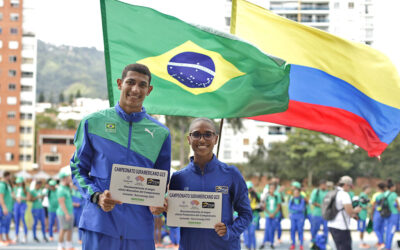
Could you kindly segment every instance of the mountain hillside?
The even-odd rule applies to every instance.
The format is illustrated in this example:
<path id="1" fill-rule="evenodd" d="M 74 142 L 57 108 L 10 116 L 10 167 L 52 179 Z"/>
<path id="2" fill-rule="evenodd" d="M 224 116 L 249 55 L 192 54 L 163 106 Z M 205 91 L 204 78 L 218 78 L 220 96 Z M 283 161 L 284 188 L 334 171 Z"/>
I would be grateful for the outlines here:
<path id="1" fill-rule="evenodd" d="M 58 102 L 60 94 L 63 93 L 66 100 L 71 94 L 75 96 L 79 90 L 81 96 L 106 99 L 107 97 L 106 75 L 105 70 L 104 53 L 95 48 L 64 46 L 56 46 L 39 40 L 38 43 L 37 59 L 38 63 L 37 68 L 37 96 L 43 92 L 46 101 L 51 101 Z"/>

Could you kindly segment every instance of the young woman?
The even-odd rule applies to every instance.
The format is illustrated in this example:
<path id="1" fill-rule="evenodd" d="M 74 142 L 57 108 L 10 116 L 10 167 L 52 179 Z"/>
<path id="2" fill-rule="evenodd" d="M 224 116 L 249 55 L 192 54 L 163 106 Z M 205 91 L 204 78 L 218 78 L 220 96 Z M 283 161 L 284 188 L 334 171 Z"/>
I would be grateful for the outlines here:
<path id="1" fill-rule="evenodd" d="M 3 174 L 3 178 L 0 179 L 0 246 L 6 246 L 12 242 L 9 237 L 9 233 L 12 216 L 13 203 L 12 196 L 12 189 L 10 183 L 10 179 L 11 177 L 10 172 L 6 171 Z M 3 237 L 4 234 L 4 239 Z"/>
<path id="2" fill-rule="evenodd" d="M 299 241 L 300 243 L 299 250 L 303 250 L 303 230 L 305 218 L 306 203 L 304 199 L 300 194 L 301 190 L 300 188 L 295 188 L 293 192 L 293 197 L 290 199 L 289 204 L 289 209 L 291 225 L 291 230 L 290 228 L 291 234 L 292 244 L 290 248 L 292 250 L 296 249 L 295 248 L 296 243 L 295 236 L 296 232 L 297 232 Z"/>
<path id="3" fill-rule="evenodd" d="M 189 165 L 183 169 L 174 173 L 171 179 L 170 186 L 170 190 L 204 191 L 205 192 L 221 192 L 223 197 L 221 222 L 217 223 L 213 229 L 185 228 L 181 227 L 180 249 L 217 249 L 222 250 L 227 249 L 240 249 L 240 234 L 247 228 L 251 221 L 252 217 L 252 213 L 249 202 L 246 184 L 241 174 L 237 168 L 219 161 L 213 153 L 213 149 L 218 140 L 218 137 L 215 125 L 210 119 L 204 118 L 198 118 L 193 120 L 189 128 L 189 132 L 188 141 L 195 155 L 191 157 Z M 233 212 L 238 211 L 238 217 L 233 221 Z"/>
<path id="4" fill-rule="evenodd" d="M 39 243 L 39 239 L 37 238 L 36 231 L 36 227 L 39 221 L 41 222 L 41 226 L 43 238 L 44 241 L 48 242 L 48 239 L 46 238 L 45 227 L 45 213 L 44 209 L 42 205 L 42 200 L 43 196 L 41 186 L 42 188 L 42 183 L 41 181 L 37 181 L 34 189 L 30 190 L 31 199 L 32 203 L 32 211 L 31 209 L 32 215 L 34 220 L 32 228 L 34 240 Z"/>
<path id="5" fill-rule="evenodd" d="M 49 231 L 50 241 L 54 241 L 53 231 L 54 233 L 54 224 L 57 223 L 57 231 L 59 231 L 59 224 L 56 213 L 58 206 L 58 200 L 56 186 L 56 182 L 55 180 L 51 180 L 47 183 L 49 184 L 49 189 L 47 193 L 47 195 L 49 203 L 48 207 L 49 225 Z"/>
<path id="6" fill-rule="evenodd" d="M 386 183 L 382 182 L 378 184 L 378 192 L 375 193 L 372 198 L 371 202 L 373 205 L 373 211 L 372 218 L 371 218 L 373 222 L 373 229 L 377 236 L 378 241 L 376 245 L 374 246 L 377 248 L 384 248 L 384 221 L 380 214 L 379 208 L 380 200 L 383 194 L 386 190 Z"/>
<path id="7" fill-rule="evenodd" d="M 25 185 L 24 178 L 22 177 L 17 177 L 16 181 L 15 182 L 16 185 L 13 190 L 13 195 L 15 200 L 14 207 L 14 211 L 15 233 L 15 238 L 14 242 L 18 242 L 19 228 L 20 222 L 22 221 L 24 229 L 24 236 L 22 240 L 22 243 L 26 243 L 27 239 L 28 229 L 25 220 L 25 214 L 27 207 L 27 191 Z"/>

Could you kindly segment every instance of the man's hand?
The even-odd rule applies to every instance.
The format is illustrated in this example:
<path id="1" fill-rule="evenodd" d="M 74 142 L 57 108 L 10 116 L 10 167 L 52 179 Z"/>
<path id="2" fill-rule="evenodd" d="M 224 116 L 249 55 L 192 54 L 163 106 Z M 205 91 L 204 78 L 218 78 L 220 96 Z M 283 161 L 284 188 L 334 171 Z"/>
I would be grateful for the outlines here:
<path id="1" fill-rule="evenodd" d="M 362 207 L 358 206 L 355 208 L 354 209 L 354 213 L 358 214 L 362 209 Z"/>
<path id="2" fill-rule="evenodd" d="M 215 224 L 214 228 L 217 234 L 221 237 L 225 235 L 227 231 L 226 225 L 224 223 L 220 222 L 216 224 Z"/>
<path id="3" fill-rule="evenodd" d="M 101 195 L 100 193 L 98 205 L 102 208 L 103 211 L 108 212 L 114 209 L 115 205 L 118 204 L 122 205 L 122 202 L 117 200 L 112 199 L 109 190 L 105 190 Z"/>
<path id="4" fill-rule="evenodd" d="M 9 212 L 8 211 L 7 207 L 4 207 L 3 209 L 3 213 L 6 217 L 7 216 Z"/>
<path id="5" fill-rule="evenodd" d="M 274 214 L 269 214 L 269 218 L 274 218 L 275 217 Z"/>
<path id="6" fill-rule="evenodd" d="M 163 207 L 155 207 L 151 206 L 149 207 L 152 214 L 155 215 L 159 215 L 165 211 L 167 211 L 168 207 L 168 203 L 166 197 L 164 201 Z"/>

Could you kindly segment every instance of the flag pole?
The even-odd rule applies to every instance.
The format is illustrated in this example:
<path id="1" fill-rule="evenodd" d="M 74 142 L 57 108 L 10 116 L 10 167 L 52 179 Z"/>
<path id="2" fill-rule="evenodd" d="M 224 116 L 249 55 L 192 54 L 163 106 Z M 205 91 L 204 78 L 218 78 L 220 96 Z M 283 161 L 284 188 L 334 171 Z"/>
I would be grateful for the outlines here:
<path id="1" fill-rule="evenodd" d="M 216 155 L 218 159 L 219 153 L 220 145 L 222 134 L 222 130 L 223 126 L 224 118 L 222 118 L 220 123 L 219 134 L 218 143 L 217 150 L 217 154 Z"/>

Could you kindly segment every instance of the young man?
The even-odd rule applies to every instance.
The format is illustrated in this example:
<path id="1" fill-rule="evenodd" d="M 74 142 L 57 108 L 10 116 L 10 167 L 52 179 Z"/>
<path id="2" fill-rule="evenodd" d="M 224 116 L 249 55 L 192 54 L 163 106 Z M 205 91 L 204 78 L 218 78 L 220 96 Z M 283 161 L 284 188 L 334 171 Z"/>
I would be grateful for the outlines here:
<path id="1" fill-rule="evenodd" d="M 17 177 L 15 183 L 16 185 L 13 190 L 15 200 L 13 209 L 14 213 L 15 231 L 15 238 L 14 243 L 20 242 L 19 241 L 19 229 L 20 221 L 22 221 L 24 231 L 24 235 L 22 239 L 22 243 L 26 243 L 27 241 L 28 229 L 25 220 L 25 214 L 27 207 L 27 202 L 29 193 L 28 192 L 25 186 L 25 182 L 23 177 Z"/>
<path id="2" fill-rule="evenodd" d="M 339 211 L 336 216 L 333 220 L 328 221 L 328 226 L 336 246 L 337 250 L 352 250 L 352 242 L 351 235 L 349 227 L 350 223 L 350 218 L 355 217 L 361 211 L 361 207 L 352 208 L 352 203 L 349 192 L 353 185 L 352 177 L 346 176 L 342 176 L 339 181 L 337 189 L 338 191 L 336 196 L 335 203 L 337 210 Z"/>
<path id="3" fill-rule="evenodd" d="M 147 114 L 145 109 L 142 105 L 144 100 L 151 92 L 153 88 L 151 84 L 151 73 L 145 65 L 137 64 L 131 64 L 124 68 L 121 79 L 117 79 L 118 87 L 121 91 L 119 102 L 112 108 L 94 113 L 86 117 L 82 120 L 76 133 L 74 142 L 76 150 L 71 160 L 71 170 L 74 183 L 79 189 L 86 202 L 82 212 L 79 228 L 83 230 L 82 243 L 82 250 L 95 249 L 154 249 L 154 225 L 152 213 L 159 214 L 165 211 L 164 207 L 151 207 L 127 204 L 123 204 L 119 201 L 113 200 L 108 189 L 110 184 L 112 164 L 119 164 L 170 171 L 171 153 L 171 139 L 169 129 Z"/>
<path id="4" fill-rule="evenodd" d="M 3 177 L 0 182 L 0 246 L 6 246 L 11 243 L 9 236 L 10 225 L 12 217 L 13 207 L 12 193 L 12 189 L 10 183 L 10 176 L 11 178 L 10 172 L 6 171 L 3 173 Z M 4 234 L 4 239 L 3 237 Z"/>
<path id="5" fill-rule="evenodd" d="M 378 241 L 375 245 L 376 248 L 381 249 L 379 248 L 384 248 L 384 220 L 385 219 L 380 216 L 380 208 L 379 204 L 383 194 L 386 190 L 386 185 L 384 182 L 380 182 L 377 186 L 378 186 L 378 190 L 372 197 L 371 201 L 373 208 L 372 207 L 373 212 L 371 220 L 373 221 L 373 229 L 377 236 Z"/>
<path id="6" fill-rule="evenodd" d="M 291 225 L 291 230 L 290 228 L 291 234 L 292 244 L 290 248 L 290 250 L 294 250 L 296 245 L 295 236 L 295 235 L 297 231 L 299 242 L 300 242 L 299 249 L 302 250 L 304 249 L 303 244 L 304 238 L 303 236 L 305 216 L 306 204 L 305 200 L 301 195 L 301 186 L 293 189 L 293 196 L 289 201 L 289 210 Z"/>
<path id="7" fill-rule="evenodd" d="M 312 245 L 315 241 L 315 238 L 322 224 L 323 226 L 324 237 L 325 235 L 327 239 L 328 237 L 328 230 L 327 221 L 323 219 L 321 210 L 321 206 L 324 198 L 327 193 L 326 182 L 325 180 L 321 180 L 319 183 L 319 187 L 313 190 L 311 194 L 310 200 L 310 204 L 312 204 L 313 208 L 311 211 L 312 216 L 311 219 L 311 232 L 312 240 L 311 238 Z"/>
<path id="8" fill-rule="evenodd" d="M 73 208 L 71 195 L 71 191 L 69 187 L 70 181 L 70 177 L 69 173 L 64 172 L 60 172 L 59 177 L 60 181 L 60 185 L 57 189 L 57 196 L 59 204 L 57 210 L 57 214 L 58 220 L 60 224 L 60 231 L 58 241 L 58 250 L 73 250 L 72 244 L 72 240 L 73 218 Z M 65 238 L 65 244 L 64 241 L 64 236 Z"/>

